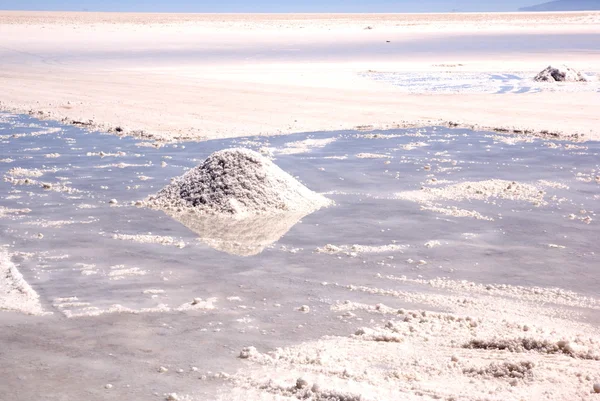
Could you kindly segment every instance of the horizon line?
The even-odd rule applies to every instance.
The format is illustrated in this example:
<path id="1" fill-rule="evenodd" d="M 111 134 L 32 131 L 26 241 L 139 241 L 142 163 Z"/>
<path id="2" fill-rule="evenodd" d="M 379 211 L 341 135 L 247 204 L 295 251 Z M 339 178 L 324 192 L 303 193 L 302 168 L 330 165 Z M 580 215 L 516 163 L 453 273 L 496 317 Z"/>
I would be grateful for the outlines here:
<path id="1" fill-rule="evenodd" d="M 39 9 L 33 10 L 0 9 L 0 12 L 40 12 L 51 13 L 58 12 L 81 13 L 109 13 L 132 14 L 201 14 L 216 15 L 257 14 L 261 15 L 268 14 L 279 14 L 283 15 L 296 14 L 300 15 L 321 14 L 382 14 L 380 15 L 389 14 L 479 14 L 496 13 L 500 14 L 521 13 L 549 14 L 558 13 L 580 13 L 585 12 L 594 13 L 600 13 L 600 10 L 591 10 L 539 11 L 530 11 L 519 9 L 508 11 L 412 11 L 380 11 L 376 12 L 350 11 L 304 11 L 300 12 L 292 11 L 268 11 L 254 12 L 238 11 L 216 12 L 188 11 L 129 11 L 107 10 L 98 11 L 96 10 L 74 10 L 70 9 L 56 10 Z"/>

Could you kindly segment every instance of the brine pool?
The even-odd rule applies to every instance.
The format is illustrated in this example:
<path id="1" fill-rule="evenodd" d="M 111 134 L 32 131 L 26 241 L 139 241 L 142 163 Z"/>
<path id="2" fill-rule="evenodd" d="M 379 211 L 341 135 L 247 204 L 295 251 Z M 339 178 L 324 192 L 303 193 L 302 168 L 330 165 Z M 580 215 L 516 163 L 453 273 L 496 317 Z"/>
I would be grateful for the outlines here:
<path id="1" fill-rule="evenodd" d="M 0 316 L 0 392 L 24 400 L 129 400 L 164 399 L 165 392 L 192 393 L 201 399 L 210 399 L 228 384 L 214 372 L 235 372 L 244 363 L 237 358 L 241 348 L 250 345 L 267 350 L 322 337 L 351 333 L 359 322 L 337 319 L 331 305 L 344 301 L 388 304 L 396 308 L 415 307 L 422 296 L 439 294 L 446 289 L 426 284 L 432 279 L 537 289 L 560 288 L 594 300 L 600 287 L 599 266 L 600 142 L 572 143 L 440 127 L 371 131 L 340 131 L 156 145 L 137 140 L 36 119 L 22 115 L 0 114 L 0 212 L 0 241 L 27 282 L 39 294 L 44 316 L 30 316 L 5 310 Z M 336 205 L 299 218 L 237 227 L 212 227 L 202 236 L 161 212 L 137 207 L 134 203 L 155 192 L 218 149 L 244 146 L 261 152 L 308 187 L 334 200 Z M 256 250 L 251 254 L 235 253 L 236 247 L 215 247 L 209 239 L 232 241 L 238 231 L 240 240 Z M 401 291 L 409 296 L 390 299 L 380 291 L 357 291 L 355 287 Z M 599 309 L 586 309 L 577 319 L 600 323 Z"/>

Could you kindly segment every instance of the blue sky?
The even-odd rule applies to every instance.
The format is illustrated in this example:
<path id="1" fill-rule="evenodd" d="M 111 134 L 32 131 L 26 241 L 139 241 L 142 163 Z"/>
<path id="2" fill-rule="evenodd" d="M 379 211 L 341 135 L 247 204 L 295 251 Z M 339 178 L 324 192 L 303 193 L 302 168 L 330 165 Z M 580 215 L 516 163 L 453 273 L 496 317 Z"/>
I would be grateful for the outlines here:
<path id="1" fill-rule="evenodd" d="M 421 0 L 417 1 L 401 0 L 255 0 L 153 0 L 0 0 L 0 9 L 11 10 L 27 10 L 122 11 L 157 12 L 435 12 L 462 11 L 513 11 L 523 6 L 544 2 L 544 0 L 509 0 L 497 1 L 475 0 Z"/>

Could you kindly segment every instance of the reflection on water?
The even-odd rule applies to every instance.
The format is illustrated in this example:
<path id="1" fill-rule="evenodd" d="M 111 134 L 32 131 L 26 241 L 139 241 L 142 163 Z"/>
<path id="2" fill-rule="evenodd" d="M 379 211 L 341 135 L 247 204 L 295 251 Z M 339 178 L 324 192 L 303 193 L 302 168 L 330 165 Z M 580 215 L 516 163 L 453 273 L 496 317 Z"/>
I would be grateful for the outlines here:
<path id="1" fill-rule="evenodd" d="M 192 212 L 168 212 L 167 214 L 185 226 L 198 235 L 200 241 L 217 250 L 239 256 L 251 256 L 259 254 L 268 246 L 277 241 L 283 236 L 308 213 L 282 213 L 261 215 L 240 219 L 235 219 L 230 217 L 210 215 L 203 215 Z"/>

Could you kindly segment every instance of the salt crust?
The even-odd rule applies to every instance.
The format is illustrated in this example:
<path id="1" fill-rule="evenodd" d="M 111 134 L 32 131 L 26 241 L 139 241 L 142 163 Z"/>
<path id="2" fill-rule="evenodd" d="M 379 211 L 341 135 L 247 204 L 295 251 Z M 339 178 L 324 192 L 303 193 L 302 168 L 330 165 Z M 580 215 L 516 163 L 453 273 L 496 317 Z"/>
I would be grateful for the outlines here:
<path id="1" fill-rule="evenodd" d="M 39 300 L 39 296 L 25 280 L 14 264 L 5 250 L 0 249 L 0 311 L 14 311 L 32 315 L 43 315 L 44 313 Z"/>
<path id="2" fill-rule="evenodd" d="M 442 292 L 432 294 L 359 286 L 331 284 L 338 288 L 386 297 L 392 303 L 396 300 L 423 305 L 412 310 L 385 305 L 343 301 L 334 302 L 330 307 L 342 320 L 360 325 L 347 336 L 327 336 L 317 340 L 264 352 L 252 346 L 243 347 L 239 355 L 246 365 L 228 379 L 233 388 L 221 400 L 238 400 L 244 394 L 246 400 L 284 400 L 293 399 L 361 401 L 398 399 L 407 400 L 439 399 L 448 400 L 507 400 L 540 399 L 558 401 L 569 399 L 594 400 L 594 385 L 598 381 L 597 364 L 600 359 L 600 333 L 595 325 L 576 319 L 578 308 L 596 308 L 599 300 L 560 289 L 474 283 L 441 278 L 429 280 L 377 275 L 387 283 L 400 280 L 408 284 L 432 286 Z"/>

